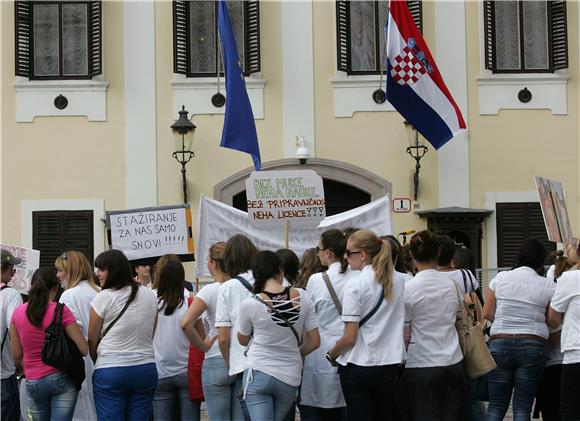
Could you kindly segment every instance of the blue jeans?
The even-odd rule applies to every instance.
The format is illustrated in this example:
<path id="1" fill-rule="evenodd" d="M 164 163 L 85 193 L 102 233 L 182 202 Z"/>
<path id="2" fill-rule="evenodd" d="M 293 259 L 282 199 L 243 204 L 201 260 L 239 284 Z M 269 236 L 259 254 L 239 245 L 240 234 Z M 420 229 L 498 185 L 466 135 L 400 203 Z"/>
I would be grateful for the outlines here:
<path id="1" fill-rule="evenodd" d="M 249 370 L 245 370 L 243 378 L 244 384 L 246 388 L 245 397 L 246 404 L 252 421 L 280 421 L 284 420 L 297 395 L 298 387 L 291 386 L 275 378 L 257 370 L 253 370 L 252 375 L 249 375 Z"/>
<path id="2" fill-rule="evenodd" d="M 60 371 L 36 380 L 27 379 L 26 384 L 26 391 L 30 400 L 30 405 L 29 410 L 32 417 L 33 421 L 68 421 L 72 420 L 78 393 L 71 378 L 63 372 Z"/>
<path id="3" fill-rule="evenodd" d="M 151 414 L 151 405 L 158 381 L 158 376 L 155 362 L 136 366 L 101 368 L 95 370 L 93 374 L 93 392 L 98 421 L 147 421 Z"/>
<path id="4" fill-rule="evenodd" d="M 1 411 L 0 420 L 7 421 L 20 421 L 20 403 L 18 385 L 15 374 L 10 377 L 1 381 L 1 389 L 0 393 L 1 403 Z"/>
<path id="5" fill-rule="evenodd" d="M 188 373 L 184 372 L 183 374 L 159 379 L 153 401 L 154 421 L 174 421 L 176 414 L 176 410 L 179 406 L 180 421 L 200 421 L 200 403 L 189 399 L 188 382 Z"/>
<path id="6" fill-rule="evenodd" d="M 239 401 L 238 394 L 235 389 L 235 379 L 229 376 L 227 367 L 224 360 L 221 356 L 216 356 L 204 360 L 202 368 L 202 380 L 204 395 L 207 407 L 209 420 L 222 420 L 227 421 L 244 419 L 241 406 Z"/>
<path id="7" fill-rule="evenodd" d="M 495 339 L 491 341 L 490 351 L 498 367 L 488 374 L 490 400 L 485 421 L 502 421 L 508 409 L 513 391 L 513 421 L 530 421 L 535 394 L 541 379 L 544 368 L 546 356 L 546 345 L 544 341 L 533 339 Z"/>

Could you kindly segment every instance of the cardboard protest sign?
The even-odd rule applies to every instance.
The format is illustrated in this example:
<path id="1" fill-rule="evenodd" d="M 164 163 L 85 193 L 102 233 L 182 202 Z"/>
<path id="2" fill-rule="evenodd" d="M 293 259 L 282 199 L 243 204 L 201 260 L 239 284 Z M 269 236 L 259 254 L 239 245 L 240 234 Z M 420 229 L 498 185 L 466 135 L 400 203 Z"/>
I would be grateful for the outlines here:
<path id="1" fill-rule="evenodd" d="M 0 247 L 8 251 L 14 256 L 22 259 L 20 264 L 14 266 L 15 270 L 15 273 L 8 285 L 15 289 L 22 294 L 27 294 L 31 285 L 32 276 L 36 269 L 38 269 L 40 264 L 40 251 L 33 249 L 7 244 L 0 244 Z"/>
<path id="2" fill-rule="evenodd" d="M 209 247 L 220 241 L 226 241 L 235 234 L 242 234 L 250 238 L 260 250 L 277 250 L 285 247 L 285 233 L 284 226 L 254 225 L 249 219 L 247 213 L 202 195 L 199 208 L 196 234 L 197 258 L 198 262 L 207 262 Z M 345 212 L 327 217 L 316 227 L 296 227 L 289 231 L 289 248 L 301 256 L 306 249 L 315 247 L 320 236 L 323 232 L 331 228 L 343 229 L 347 227 L 357 227 L 369 229 L 380 236 L 392 234 L 392 225 L 390 199 L 388 195 L 370 203 Z M 198 263 L 196 267 L 196 277 L 210 277 L 206 263 Z"/>
<path id="3" fill-rule="evenodd" d="M 301 170 L 299 171 L 265 171 L 253 172 L 246 181 L 246 188 L 248 216 L 253 225 L 274 226 L 283 224 L 288 221 L 292 222 L 292 230 L 297 226 L 308 226 L 315 227 L 326 215 L 324 192 L 322 178 L 311 170 Z"/>
<path id="4" fill-rule="evenodd" d="M 570 222 L 563 190 L 562 183 L 557 181 L 550 180 L 552 201 L 554 206 L 561 238 L 563 243 L 569 245 L 574 245 L 574 238 Z"/>
<path id="5" fill-rule="evenodd" d="M 538 191 L 541 208 L 548 237 L 550 241 L 561 243 L 562 239 L 560 235 L 560 231 L 558 225 L 557 215 L 552 198 L 551 189 L 551 184 L 549 179 L 537 176 L 535 178 L 536 186 Z"/>
<path id="6" fill-rule="evenodd" d="M 153 208 L 145 208 L 106 212 L 107 224 L 109 231 L 109 241 L 112 248 L 123 251 L 129 260 L 136 260 L 157 257 L 170 253 L 176 254 L 184 261 L 193 260 L 194 247 L 191 228 L 192 224 L 191 211 L 189 205 L 178 205 Z"/>

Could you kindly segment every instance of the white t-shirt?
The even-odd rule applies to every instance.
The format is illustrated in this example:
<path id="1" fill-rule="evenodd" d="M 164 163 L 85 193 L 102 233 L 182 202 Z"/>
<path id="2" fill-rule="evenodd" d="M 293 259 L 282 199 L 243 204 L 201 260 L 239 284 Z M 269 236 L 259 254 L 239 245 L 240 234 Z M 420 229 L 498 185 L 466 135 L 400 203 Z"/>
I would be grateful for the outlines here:
<path id="1" fill-rule="evenodd" d="M 468 269 L 463 269 L 465 276 L 465 284 L 464 281 L 462 272 L 460 269 L 456 269 L 456 270 L 444 272 L 439 272 L 444 274 L 455 282 L 459 288 L 461 297 L 463 298 L 466 292 L 473 292 L 479 288 L 479 284 L 475 276 Z M 467 286 L 467 291 L 466 290 L 465 286 Z"/>
<path id="2" fill-rule="evenodd" d="M 215 325 L 216 311 L 218 295 L 220 287 L 220 282 L 214 282 L 203 287 L 198 293 L 196 297 L 202 300 L 206 305 L 205 318 L 207 321 L 209 327 L 209 331 L 207 334 L 212 337 L 217 337 L 217 329 Z M 221 356 L 217 339 L 212 345 L 212 346 L 205 354 L 206 359 L 214 357 L 221 357 Z"/>
<path id="3" fill-rule="evenodd" d="M 125 312 L 101 341 L 97 350 L 98 357 L 95 365 L 95 369 L 110 367 L 131 366 L 155 362 L 155 358 L 153 346 L 153 331 L 157 310 L 157 302 L 156 297 L 152 290 L 140 285 L 136 296 Z M 119 290 L 106 289 L 99 292 L 93 300 L 91 305 L 96 314 L 103 319 L 102 332 L 106 329 L 109 323 L 113 321 L 122 310 L 131 292 L 131 287 L 127 286 Z"/>
<path id="4" fill-rule="evenodd" d="M 330 365 L 325 356 L 327 351 L 332 348 L 343 333 L 344 325 L 324 281 L 322 273 L 315 273 L 309 279 L 306 289 L 309 294 L 315 310 L 321 343 L 319 348 L 314 351 L 305 358 L 301 394 L 301 401 L 303 405 L 325 408 L 336 408 L 346 406 L 339 379 L 337 368 Z M 345 286 L 355 277 L 360 273 L 348 268 L 344 273 L 340 273 L 340 262 L 334 262 L 328 267 L 327 274 L 341 304 L 343 300 L 343 293 Z"/>
<path id="5" fill-rule="evenodd" d="M 406 368 L 443 367 L 459 363 L 463 358 L 462 352 L 460 348 L 455 324 L 460 306 L 457 290 L 453 281 L 448 278 L 445 273 L 438 272 L 434 269 L 422 270 L 411 280 L 405 284 L 405 319 L 411 329 L 411 337 L 407 352 Z"/>
<path id="6" fill-rule="evenodd" d="M 89 319 L 91 304 L 98 292 L 89 285 L 88 281 L 80 281 L 76 286 L 63 292 L 59 300 L 60 303 L 64 303 L 73 313 L 77 322 L 82 329 L 85 338 L 88 337 L 88 333 Z"/>
<path id="7" fill-rule="evenodd" d="M 405 282 L 410 280 L 413 279 L 413 275 L 412 275 L 408 273 L 399 272 L 395 270 L 395 273 L 401 276 Z"/>
<path id="8" fill-rule="evenodd" d="M 1 355 L 1 379 L 7 379 L 15 373 L 15 364 L 12 355 L 9 334 L 7 332 L 14 310 L 23 303 L 21 296 L 14 288 L 6 287 L 0 291 L 0 342 L 5 339 Z"/>
<path id="9" fill-rule="evenodd" d="M 575 270 L 563 273 L 558 280 L 550 305 L 552 309 L 560 313 L 565 313 L 564 316 L 561 335 L 561 348 L 564 353 L 564 357 L 563 364 L 569 364 L 580 363 L 580 271 Z"/>
<path id="10" fill-rule="evenodd" d="M 496 309 L 493 323 L 491 329 L 491 335 L 500 334 L 532 334 L 548 339 L 549 331 L 546 321 L 546 309 L 557 285 L 551 280 L 539 275 L 531 268 L 523 266 L 512 270 L 498 273 L 490 282 L 489 288 L 494 291 L 496 300 Z"/>
<path id="11" fill-rule="evenodd" d="M 392 294 L 390 300 L 384 299 L 378 310 L 359 330 L 355 345 L 337 358 L 337 362 L 343 366 L 349 363 L 361 366 L 378 366 L 402 363 L 405 359 L 404 330 L 404 299 L 405 281 L 398 273 L 394 273 L 392 280 Z M 342 322 L 360 322 L 377 304 L 383 288 L 375 279 L 375 274 L 371 265 L 367 265 L 362 270 L 359 275 L 348 282 L 344 288 Z"/>
<path id="12" fill-rule="evenodd" d="M 229 375 L 235 375 L 244 371 L 247 367 L 246 357 L 244 355 L 246 348 L 240 344 L 237 338 L 238 324 L 238 309 L 241 302 L 245 299 L 253 296 L 252 292 L 248 291 L 238 279 L 233 278 L 220 285 L 218 295 L 215 323 L 216 328 L 223 327 L 230 327 L 230 350 Z M 248 281 L 251 286 L 254 282 L 253 274 L 249 271 L 239 275 Z"/>
<path id="13" fill-rule="evenodd" d="M 161 304 L 157 304 L 159 308 L 157 326 L 153 342 L 155 354 L 155 360 L 157 367 L 159 378 L 164 378 L 186 373 L 188 369 L 189 349 L 190 344 L 188 339 L 181 328 L 181 321 L 186 315 L 188 308 L 187 300 L 185 299 L 181 307 L 177 307 L 171 315 L 164 315 L 165 308 L 161 308 Z"/>
<path id="14" fill-rule="evenodd" d="M 237 331 L 244 335 L 254 334 L 247 355 L 247 368 L 265 373 L 291 386 L 298 387 L 301 381 L 302 361 L 297 340 L 290 328 L 276 324 L 272 319 L 265 304 L 252 297 L 242 301 L 239 307 L 239 322 Z M 317 327 L 315 314 L 308 293 L 303 290 L 298 290 L 300 294 L 300 313 L 293 326 L 300 337 L 304 329 L 309 332 Z"/>

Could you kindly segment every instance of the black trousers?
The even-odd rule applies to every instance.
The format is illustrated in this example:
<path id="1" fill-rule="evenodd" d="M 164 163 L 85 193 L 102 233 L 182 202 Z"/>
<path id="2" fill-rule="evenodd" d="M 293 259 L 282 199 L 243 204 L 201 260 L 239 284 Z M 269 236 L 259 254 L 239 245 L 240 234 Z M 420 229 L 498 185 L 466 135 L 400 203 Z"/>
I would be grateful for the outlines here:
<path id="1" fill-rule="evenodd" d="M 562 364 L 561 385 L 561 413 L 563 421 L 580 421 L 580 363 L 574 364 Z"/>
<path id="2" fill-rule="evenodd" d="M 534 412 L 534 418 L 540 418 L 544 421 L 561 421 L 560 406 L 560 392 L 562 364 L 557 364 L 545 368 L 536 396 L 536 406 Z"/>
<path id="3" fill-rule="evenodd" d="M 370 367 L 366 367 L 349 364 L 345 366 L 340 366 L 338 370 L 342 388 L 347 407 L 348 419 L 359 421 L 400 421 L 397 417 L 396 405 L 398 398 L 397 393 L 399 376 L 402 369 L 401 364 Z"/>
<path id="4" fill-rule="evenodd" d="M 469 384 L 464 372 L 462 362 L 451 366 L 420 368 L 406 368 L 401 378 L 402 410 L 405 421 L 459 421 L 462 416 L 462 409 L 469 400 Z"/>

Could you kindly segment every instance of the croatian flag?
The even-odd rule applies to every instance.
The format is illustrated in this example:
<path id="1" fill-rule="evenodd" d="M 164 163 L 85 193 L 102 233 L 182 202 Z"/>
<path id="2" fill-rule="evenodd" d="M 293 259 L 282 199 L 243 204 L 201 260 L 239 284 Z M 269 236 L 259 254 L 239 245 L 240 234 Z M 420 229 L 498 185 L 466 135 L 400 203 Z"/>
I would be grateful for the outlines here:
<path id="1" fill-rule="evenodd" d="M 429 50 L 421 34 L 415 24 L 406 1 L 391 0 L 388 14 L 386 30 L 387 37 L 386 46 L 387 51 L 386 66 L 386 91 L 387 99 L 402 116 L 437 149 L 454 137 L 460 130 L 466 128 L 466 124 L 458 107 L 445 84 Z"/>

